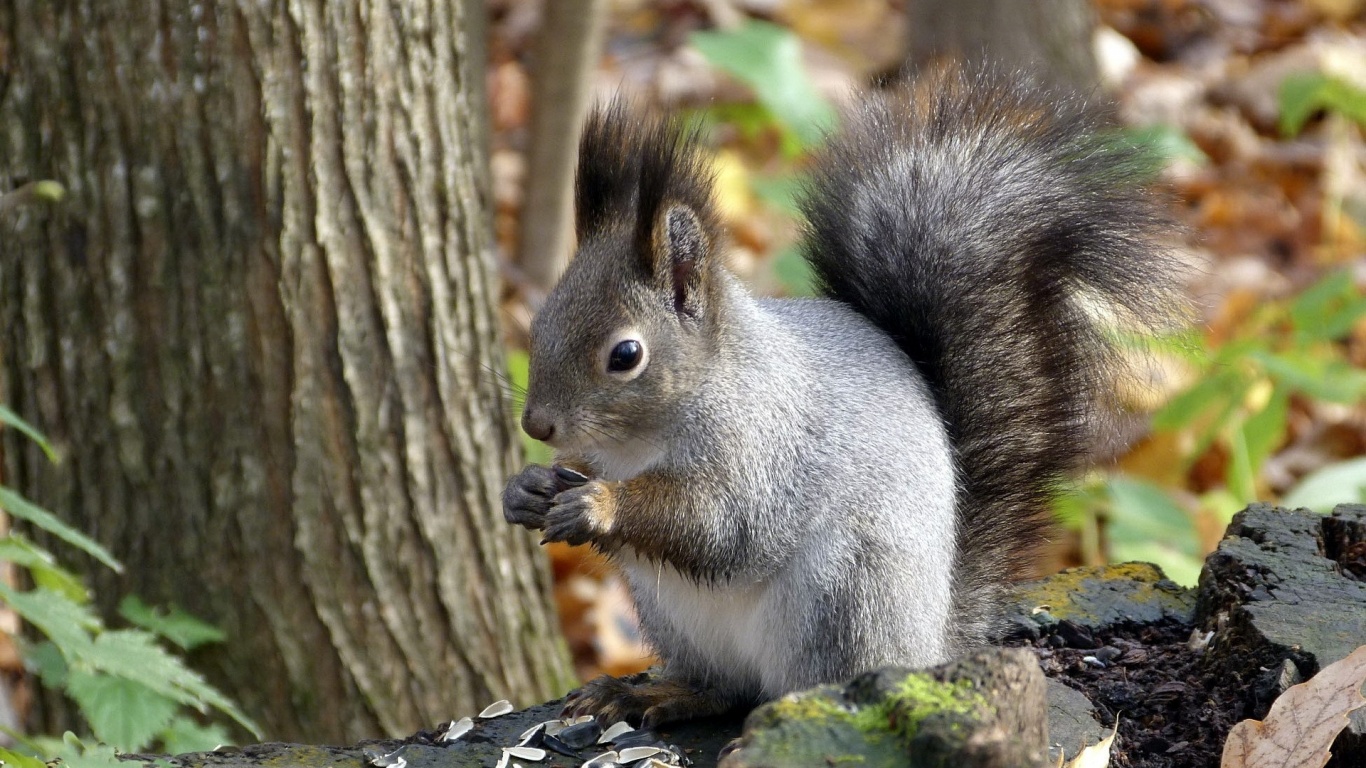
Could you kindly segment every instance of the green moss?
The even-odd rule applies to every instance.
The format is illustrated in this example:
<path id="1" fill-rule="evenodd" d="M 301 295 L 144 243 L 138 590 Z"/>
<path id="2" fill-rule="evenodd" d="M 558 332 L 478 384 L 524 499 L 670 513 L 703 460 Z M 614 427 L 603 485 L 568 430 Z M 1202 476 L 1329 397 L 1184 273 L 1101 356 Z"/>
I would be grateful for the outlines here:
<path id="1" fill-rule="evenodd" d="M 849 709 L 841 705 L 831 698 L 829 694 L 834 693 L 828 685 L 816 689 L 783 697 L 769 705 L 772 714 L 782 719 L 792 718 L 806 720 L 834 719 L 852 723 L 853 715 Z"/>
<path id="2" fill-rule="evenodd" d="M 911 673 L 899 684 L 897 689 L 884 705 L 887 709 L 884 719 L 893 725 L 903 741 L 908 741 L 916 735 L 922 722 L 930 716 L 942 715 L 969 720 L 977 710 L 988 705 L 987 698 L 977 691 L 970 680 L 946 682 L 940 681 L 922 673 Z"/>
<path id="3" fill-rule="evenodd" d="M 1096 567 L 1083 567 L 1067 569 L 1045 579 L 1030 587 L 1028 593 L 1031 599 L 1048 606 L 1055 616 L 1070 609 L 1075 597 L 1095 590 L 1098 583 L 1107 581 L 1130 580 L 1146 585 L 1156 584 L 1161 578 L 1160 572 L 1154 566 L 1144 563 L 1123 563 L 1125 564 Z"/>
<path id="4" fill-rule="evenodd" d="M 755 764 L 809 765 L 895 765 L 902 752 L 889 726 L 886 707 L 874 712 L 870 708 L 854 709 L 841 703 L 842 691 L 834 686 L 823 687 L 784 697 L 762 707 L 751 715 L 745 752 L 755 759 Z"/>
<path id="5" fill-rule="evenodd" d="M 846 707 L 836 699 L 838 691 L 827 687 L 811 692 L 785 697 L 769 705 L 768 724 L 796 721 L 811 723 L 836 723 L 848 726 L 866 735 L 893 734 L 904 740 L 913 737 L 924 719 L 937 714 L 971 716 L 975 710 L 987 704 L 986 698 L 975 690 L 970 681 L 941 682 L 926 674 L 910 673 L 899 683 L 894 691 L 882 701 L 858 707 Z"/>
<path id="6" fill-rule="evenodd" d="M 1188 616 L 1193 607 L 1193 593 L 1166 582 L 1159 568 L 1147 563 L 1125 563 L 1101 567 L 1088 567 L 1069 569 L 1028 586 L 1022 592 L 1019 610 L 1028 612 L 1043 608 L 1047 613 L 1029 613 L 1038 623 L 1045 624 L 1066 620 L 1093 627 L 1101 627 L 1124 621 L 1155 621 L 1165 618 L 1182 618 Z"/>
<path id="7" fill-rule="evenodd" d="M 927 718 L 937 718 L 950 725 L 974 720 L 977 710 L 987 705 L 987 699 L 968 681 L 942 682 L 924 673 L 908 673 L 880 701 L 856 707 L 844 704 L 842 690 L 831 685 L 783 698 L 764 707 L 751 718 L 748 751 L 751 756 L 761 755 L 778 764 L 891 765 L 904 763 L 907 747 Z"/>

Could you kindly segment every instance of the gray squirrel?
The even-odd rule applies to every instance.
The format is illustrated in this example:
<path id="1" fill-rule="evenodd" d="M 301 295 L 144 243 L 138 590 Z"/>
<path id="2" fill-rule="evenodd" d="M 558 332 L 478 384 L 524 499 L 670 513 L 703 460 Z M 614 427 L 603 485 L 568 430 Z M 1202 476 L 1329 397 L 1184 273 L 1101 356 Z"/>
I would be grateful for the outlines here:
<path id="1" fill-rule="evenodd" d="M 507 521 L 543 532 L 544 540 L 593 545 L 619 566 L 633 595 L 642 631 L 662 661 L 660 674 L 638 679 L 597 678 L 568 696 L 565 713 L 653 725 L 712 714 L 884 666 L 931 666 L 989 640 L 1010 580 L 1028 567 L 1047 531 L 1047 499 L 1091 451 L 1111 371 L 1122 361 L 1117 331 L 1160 327 L 1178 304 L 1176 261 L 1163 243 L 1164 219 L 1140 182 L 1152 165 L 1081 99 L 986 72 L 944 67 L 850 109 L 814 160 L 800 206 L 806 219 L 803 250 L 824 295 L 814 299 L 756 299 L 725 266 L 726 237 L 713 201 L 713 175 L 696 132 L 614 103 L 592 114 L 582 136 L 576 183 L 577 254 L 533 321 L 523 429 L 557 449 L 556 467 L 529 466 L 510 480 L 502 497 Z"/>

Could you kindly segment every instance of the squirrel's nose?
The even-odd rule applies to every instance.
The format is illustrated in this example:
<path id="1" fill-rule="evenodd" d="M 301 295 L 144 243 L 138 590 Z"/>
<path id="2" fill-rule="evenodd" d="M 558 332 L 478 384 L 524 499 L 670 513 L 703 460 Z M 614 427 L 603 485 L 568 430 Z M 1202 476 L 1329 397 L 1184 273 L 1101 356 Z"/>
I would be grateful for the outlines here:
<path id="1" fill-rule="evenodd" d="M 521 420 L 523 430 L 532 438 L 546 443 L 554 437 L 554 424 L 552 419 L 548 417 L 542 409 L 528 407 L 523 413 Z"/>

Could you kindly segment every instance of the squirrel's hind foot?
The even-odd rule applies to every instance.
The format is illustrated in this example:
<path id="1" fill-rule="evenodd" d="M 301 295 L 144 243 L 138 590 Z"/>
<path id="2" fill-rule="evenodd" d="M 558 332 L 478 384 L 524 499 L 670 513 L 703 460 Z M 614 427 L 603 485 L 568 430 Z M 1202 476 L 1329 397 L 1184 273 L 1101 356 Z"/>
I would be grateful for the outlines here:
<path id="1" fill-rule="evenodd" d="M 605 726 L 622 720 L 644 729 L 654 729 L 664 724 L 724 713 L 735 706 L 733 698 L 725 695 L 718 689 L 700 688 L 678 681 L 652 674 L 643 673 L 623 678 L 600 676 L 569 694 L 562 714 L 566 717 L 592 715 Z"/>

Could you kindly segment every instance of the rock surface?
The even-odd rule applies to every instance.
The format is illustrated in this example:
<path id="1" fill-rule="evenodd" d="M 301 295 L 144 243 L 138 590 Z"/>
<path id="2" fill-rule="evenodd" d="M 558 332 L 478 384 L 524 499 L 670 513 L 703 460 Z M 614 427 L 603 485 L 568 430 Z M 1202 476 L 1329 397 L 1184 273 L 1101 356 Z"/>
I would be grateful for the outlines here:
<path id="1" fill-rule="evenodd" d="M 1083 642 L 1086 635 L 1121 625 L 1148 625 L 1164 622 L 1191 623 L 1196 605 L 1196 594 L 1166 579 L 1159 567 L 1145 563 L 1125 563 L 1106 566 L 1072 568 L 1025 586 L 1020 592 L 1007 618 L 1015 632 L 1033 639 L 1051 631 Z"/>
<path id="2" fill-rule="evenodd" d="M 1235 516 L 1219 549 L 1208 557 L 1198 590 L 1187 590 L 1162 579 L 1158 569 L 1140 564 L 1069 570 L 1027 588 L 1011 617 L 1016 640 L 1035 646 L 1048 675 L 1086 693 L 1105 723 L 1119 719 L 1119 748 L 1128 766 L 1218 765 L 1221 744 L 1233 722 L 1264 716 L 1277 695 L 1366 642 L 1366 506 L 1344 504 L 1327 517 L 1305 510 L 1294 511 L 1256 504 Z M 1338 739 L 1331 765 L 1366 765 L 1366 746 L 1358 734 L 1366 713 L 1355 713 L 1352 730 Z"/>
<path id="3" fill-rule="evenodd" d="M 1222 734 L 1238 719 L 1263 716 L 1277 694 L 1366 643 L 1366 505 L 1343 505 L 1330 517 L 1255 504 L 1236 516 L 1218 550 L 1208 558 L 1198 590 L 1183 589 L 1146 563 L 1070 570 L 1023 587 L 1008 617 L 1012 644 L 1028 648 L 987 653 L 923 672 L 881 670 L 842 685 L 822 686 L 758 708 L 745 723 L 743 713 L 670 727 L 644 737 L 677 747 L 698 768 L 715 767 L 720 749 L 746 728 L 741 750 L 727 756 L 724 766 L 827 765 L 848 758 L 866 765 L 921 765 L 1037 765 L 1046 742 L 1050 766 L 1107 736 L 1118 716 L 1120 734 L 1112 764 L 1146 768 L 1186 765 L 1217 767 Z M 400 740 L 366 742 L 345 748 L 271 744 L 171 757 L 173 765 L 236 768 L 291 765 L 354 768 L 378 765 L 424 767 L 494 766 L 525 730 L 558 715 L 557 701 L 477 723 L 454 744 L 440 744 L 441 728 Z M 1355 733 L 1339 738 L 1330 767 L 1366 765 L 1366 713 L 1355 714 Z M 551 753 L 545 761 L 509 760 L 524 766 L 577 766 L 608 747 L 593 745 L 573 757 Z M 976 728 L 984 735 L 964 751 L 950 751 L 948 733 Z"/>
<path id="4" fill-rule="evenodd" d="M 1366 505 L 1339 505 L 1328 518 L 1306 510 L 1290 511 L 1256 503 L 1235 516 L 1217 550 L 1208 557 L 1202 573 L 1196 619 L 1203 626 L 1216 630 L 1211 656 L 1230 674 L 1245 674 L 1253 665 L 1262 670 L 1258 680 L 1258 701 L 1267 705 L 1285 688 L 1307 678 L 1366 643 Z M 1366 750 L 1366 711 L 1359 710 L 1351 716 L 1354 749 Z"/>
<path id="5" fill-rule="evenodd" d="M 346 747 L 270 743 L 173 756 L 169 761 L 180 768 L 255 768 L 259 766 L 298 766 L 324 768 L 375 768 L 380 765 L 399 768 L 399 758 L 404 761 L 402 768 L 493 768 L 502 756 L 504 748 L 517 745 L 523 732 L 540 723 L 558 718 L 562 701 L 558 700 L 487 720 L 477 720 L 469 732 L 453 743 L 441 743 L 444 727 L 420 732 L 402 740 L 373 740 Z M 664 728 L 656 736 L 666 744 L 678 744 L 696 768 L 713 768 L 722 746 L 740 734 L 743 715 L 701 720 Z M 527 767 L 576 768 L 590 758 L 610 750 L 609 744 L 584 747 L 575 758 L 551 752 L 541 761 L 509 759 L 508 766 L 515 762 Z M 157 758 L 146 756 L 148 763 Z"/>
<path id="6" fill-rule="evenodd" d="M 1033 655 L 1022 649 L 991 649 L 927 670 L 885 669 L 863 675 L 843 686 L 825 685 L 763 705 L 748 717 L 738 748 L 721 761 L 722 768 L 773 768 L 861 763 L 876 765 L 954 766 L 958 768 L 1025 768 L 1042 765 L 1047 746 L 1045 680 Z"/>

